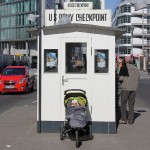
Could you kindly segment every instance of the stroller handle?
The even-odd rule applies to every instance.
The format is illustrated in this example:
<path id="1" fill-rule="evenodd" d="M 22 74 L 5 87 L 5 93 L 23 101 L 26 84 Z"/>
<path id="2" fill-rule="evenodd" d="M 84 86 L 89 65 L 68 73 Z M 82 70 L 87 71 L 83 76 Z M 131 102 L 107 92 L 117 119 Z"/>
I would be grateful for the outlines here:
<path id="1" fill-rule="evenodd" d="M 70 90 L 66 90 L 64 93 L 65 96 L 68 92 L 73 91 L 78 91 L 84 93 L 82 94 L 86 94 L 86 91 L 85 91 L 81 89 L 68 89 Z"/>

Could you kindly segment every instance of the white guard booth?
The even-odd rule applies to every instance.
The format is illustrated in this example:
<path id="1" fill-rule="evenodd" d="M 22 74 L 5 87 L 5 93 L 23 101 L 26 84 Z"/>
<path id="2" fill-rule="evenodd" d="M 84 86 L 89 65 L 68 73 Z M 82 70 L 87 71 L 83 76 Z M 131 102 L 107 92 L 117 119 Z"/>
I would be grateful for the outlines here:
<path id="1" fill-rule="evenodd" d="M 39 60 L 40 67 L 41 71 L 40 77 L 41 86 L 38 90 L 38 105 L 40 105 L 38 108 L 38 116 L 37 125 L 41 132 L 60 132 L 60 125 L 64 122 L 65 118 L 64 96 L 64 92 L 69 89 L 81 89 L 86 91 L 86 95 L 88 100 L 88 106 L 90 113 L 90 118 L 89 118 L 92 123 L 92 131 L 95 133 L 104 133 L 111 134 L 116 133 L 116 123 L 115 100 L 115 40 L 116 36 L 121 35 L 123 31 L 115 28 L 94 25 L 71 23 L 71 24 L 51 26 L 42 28 L 42 39 L 41 43 L 42 49 L 40 50 L 41 60 Z M 41 100 L 39 102 L 39 95 L 41 96 Z"/>

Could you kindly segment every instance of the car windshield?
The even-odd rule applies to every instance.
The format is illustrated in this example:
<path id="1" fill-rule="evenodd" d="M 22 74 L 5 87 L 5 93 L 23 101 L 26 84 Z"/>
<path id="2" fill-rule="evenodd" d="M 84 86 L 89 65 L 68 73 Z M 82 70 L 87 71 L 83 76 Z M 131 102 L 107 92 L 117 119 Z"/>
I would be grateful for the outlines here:
<path id="1" fill-rule="evenodd" d="M 2 73 L 2 75 L 8 76 L 11 75 L 24 75 L 25 73 L 25 69 L 23 68 L 8 68 L 4 69 L 4 71 Z"/>

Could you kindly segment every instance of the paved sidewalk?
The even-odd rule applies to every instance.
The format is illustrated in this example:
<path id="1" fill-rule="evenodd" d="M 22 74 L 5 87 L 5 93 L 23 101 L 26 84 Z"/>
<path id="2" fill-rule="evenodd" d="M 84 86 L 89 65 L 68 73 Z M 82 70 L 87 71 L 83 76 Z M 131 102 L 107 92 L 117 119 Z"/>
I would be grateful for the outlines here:
<path id="1" fill-rule="evenodd" d="M 36 104 L 29 106 L 22 106 L 15 108 L 15 107 L 11 109 L 5 113 L 1 115 L 0 120 L 0 150 L 9 150 L 7 149 L 14 150 L 72 150 L 76 149 L 75 146 L 75 142 L 68 139 L 61 141 L 59 139 L 59 134 L 45 133 L 38 134 L 36 131 Z M 80 148 L 82 150 L 138 150 L 149 150 L 150 130 L 150 122 L 149 118 L 150 114 L 150 109 L 148 108 L 136 107 L 135 110 L 136 117 L 134 125 L 119 125 L 117 130 L 117 134 L 94 134 L 94 139 L 90 141 L 83 142 Z"/>
<path id="2" fill-rule="evenodd" d="M 147 71 L 140 71 L 141 78 L 150 78 L 150 74 L 149 76 Z"/>

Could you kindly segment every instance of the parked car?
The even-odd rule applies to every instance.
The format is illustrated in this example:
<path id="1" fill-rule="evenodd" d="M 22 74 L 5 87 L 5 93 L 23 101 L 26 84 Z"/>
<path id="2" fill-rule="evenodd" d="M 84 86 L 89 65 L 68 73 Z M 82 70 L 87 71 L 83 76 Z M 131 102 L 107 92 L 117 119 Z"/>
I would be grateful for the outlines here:
<path id="1" fill-rule="evenodd" d="M 29 74 L 29 69 L 27 67 L 23 66 L 8 66 L 1 72 L 0 77 L 0 93 L 9 92 L 20 92 L 29 93 L 29 91 L 33 91 L 34 89 L 34 80 L 33 75 L 31 78 Z"/>

